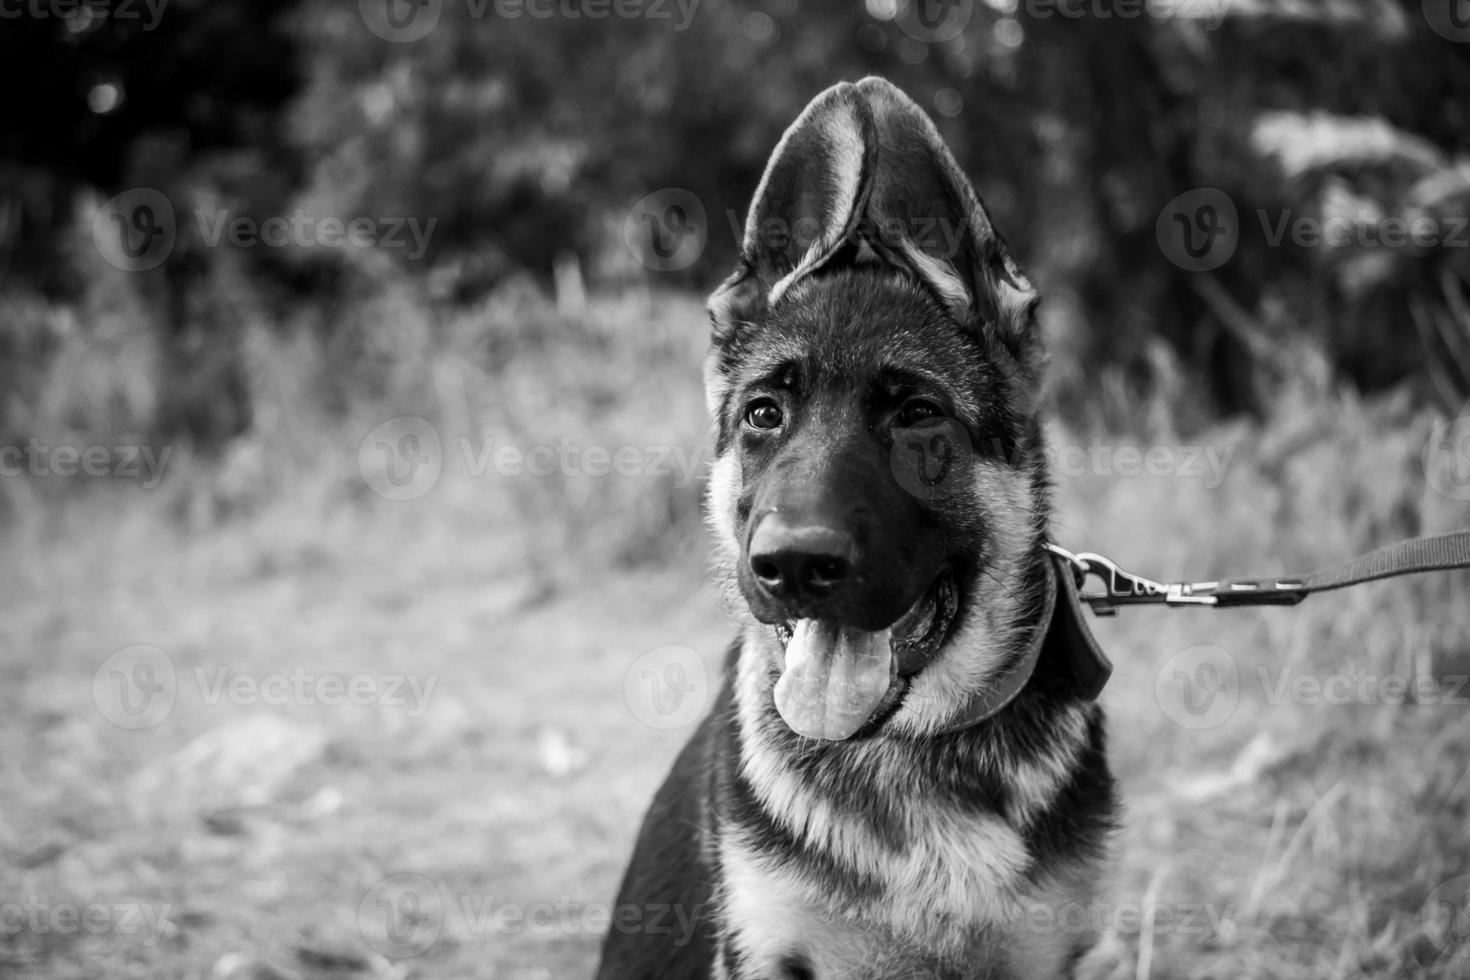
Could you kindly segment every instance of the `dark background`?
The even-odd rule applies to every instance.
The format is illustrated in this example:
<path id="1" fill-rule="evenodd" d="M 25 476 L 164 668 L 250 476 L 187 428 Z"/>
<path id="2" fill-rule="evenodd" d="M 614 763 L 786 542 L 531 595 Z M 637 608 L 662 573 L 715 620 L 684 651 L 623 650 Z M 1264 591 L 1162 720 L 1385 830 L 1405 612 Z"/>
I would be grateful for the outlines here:
<path id="1" fill-rule="evenodd" d="M 158 17 L 58 16 L 7 20 L 0 35 L 0 83 L 13 94 L 0 109 L 0 259 L 8 313 L 0 327 L 7 390 L 30 402 L 58 345 L 43 311 L 87 293 L 87 208 L 126 189 L 152 187 L 178 203 L 181 239 L 166 265 L 134 283 L 159 345 L 158 404 L 136 427 L 213 450 L 249 426 L 252 405 L 235 358 L 242 315 L 215 290 L 225 265 L 268 318 L 312 312 L 326 342 L 351 345 L 352 309 L 389 279 L 422 290 L 437 309 L 469 308 L 520 280 L 550 291 L 557 257 L 573 261 L 594 290 L 650 278 L 660 286 L 707 290 L 730 267 L 735 243 L 728 211 L 739 218 L 779 132 L 814 93 L 836 79 L 884 73 L 932 111 L 1019 254 L 1051 299 L 1068 356 L 1116 385 L 1124 404 L 1106 406 L 1110 423 L 1127 423 L 1128 402 L 1169 382 L 1191 393 L 1178 412 L 1190 426 L 1222 414 L 1259 411 L 1280 374 L 1301 370 L 1299 346 L 1320 351 L 1337 382 L 1371 391 L 1409 380 L 1417 396 L 1455 408 L 1470 389 L 1470 344 L 1466 344 L 1466 248 L 1272 247 L 1255 213 L 1317 217 L 1338 208 L 1360 226 L 1399 216 L 1465 220 L 1470 184 L 1463 165 L 1470 103 L 1470 49 L 1437 33 L 1420 4 L 1335 0 L 1290 5 L 1213 2 L 1119 4 L 1116 14 L 1080 3 L 949 4 L 966 19 L 954 38 L 926 44 L 919 12 L 887 2 L 701 2 L 688 18 L 671 2 L 634 17 L 507 16 L 460 0 L 402 11 L 440 18 L 423 40 L 390 44 L 373 35 L 353 4 L 304 0 L 173 2 Z M 187 209 L 207 203 L 256 220 L 296 212 L 435 218 L 438 224 L 422 257 L 289 247 L 225 256 L 201 243 Z M 688 269 L 649 275 L 624 249 L 621 225 L 633 201 L 670 186 L 692 190 L 708 211 L 708 246 Z M 1160 211 L 1178 194 L 1197 187 L 1221 188 L 1238 206 L 1240 246 L 1208 282 L 1164 260 L 1154 230 Z M 1094 408 L 1069 389 L 1060 396 L 1074 414 Z M 0 432 L 25 427 L 13 409 L 0 416 Z"/>

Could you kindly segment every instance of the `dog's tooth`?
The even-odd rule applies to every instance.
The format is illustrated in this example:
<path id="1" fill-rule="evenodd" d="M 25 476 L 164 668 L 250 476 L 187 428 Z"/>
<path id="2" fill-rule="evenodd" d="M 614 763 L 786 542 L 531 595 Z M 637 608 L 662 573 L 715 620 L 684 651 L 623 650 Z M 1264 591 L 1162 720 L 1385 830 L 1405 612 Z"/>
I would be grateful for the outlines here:
<path id="1" fill-rule="evenodd" d="M 872 716 L 892 684 L 896 671 L 889 631 L 870 632 L 819 620 L 805 619 L 797 623 L 786 649 L 785 669 L 774 691 L 776 707 L 789 727 L 800 735 L 829 740 L 841 740 L 850 737 Z"/>

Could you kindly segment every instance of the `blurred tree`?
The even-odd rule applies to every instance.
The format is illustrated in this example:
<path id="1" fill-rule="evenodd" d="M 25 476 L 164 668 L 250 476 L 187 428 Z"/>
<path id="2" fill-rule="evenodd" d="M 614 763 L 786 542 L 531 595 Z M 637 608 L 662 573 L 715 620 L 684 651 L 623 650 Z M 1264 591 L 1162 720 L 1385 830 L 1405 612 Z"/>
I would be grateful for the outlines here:
<path id="1" fill-rule="evenodd" d="M 1073 416 L 1096 408 L 1100 389 L 1113 424 L 1133 424 L 1151 392 L 1178 392 L 1174 423 L 1187 428 L 1221 413 L 1255 409 L 1299 367 L 1290 352 L 1312 344 L 1327 351 L 1341 378 L 1366 388 L 1409 381 L 1447 404 L 1467 396 L 1466 258 L 1453 244 L 1367 252 L 1273 237 L 1273 221 L 1359 209 L 1359 222 L 1464 213 L 1470 46 L 1451 42 L 1408 0 L 1311 0 L 1286 6 L 1238 0 L 1098 4 L 952 0 L 963 27 L 933 37 L 913 0 L 702 0 L 686 24 L 677 4 L 660 5 L 667 18 L 535 14 L 529 6 L 443 2 L 437 27 L 418 40 L 394 44 L 373 33 L 359 5 L 331 0 L 174 0 L 154 28 L 87 15 L 6 22 L 0 35 L 0 78 L 34 98 L 7 100 L 0 114 L 0 269 L 56 295 L 71 284 L 58 242 L 73 216 L 65 205 L 81 187 L 160 186 L 190 209 L 220 208 L 241 216 L 413 218 L 434 224 L 425 250 L 285 247 L 230 257 L 187 227 L 160 276 L 165 344 L 188 391 L 245 391 L 231 374 L 233 325 L 249 305 L 282 322 L 306 306 L 347 351 L 363 323 L 353 304 L 387 291 L 416 306 L 471 304 L 514 281 L 606 285 L 642 278 L 703 290 L 733 262 L 744 208 L 783 126 L 826 84 L 872 72 L 888 75 L 931 111 L 1044 293 L 1058 341 L 1060 403 Z M 676 272 L 647 273 L 623 247 L 622 226 L 634 201 L 665 187 L 690 190 L 707 210 L 707 243 L 697 263 Z M 1227 193 L 1240 217 L 1235 254 L 1212 271 L 1191 272 L 1169 262 L 1155 232 L 1160 213 L 1179 194 L 1206 186 Z M 247 403 L 219 413 L 189 394 L 170 423 L 205 443 L 225 438 L 248 420 Z"/>

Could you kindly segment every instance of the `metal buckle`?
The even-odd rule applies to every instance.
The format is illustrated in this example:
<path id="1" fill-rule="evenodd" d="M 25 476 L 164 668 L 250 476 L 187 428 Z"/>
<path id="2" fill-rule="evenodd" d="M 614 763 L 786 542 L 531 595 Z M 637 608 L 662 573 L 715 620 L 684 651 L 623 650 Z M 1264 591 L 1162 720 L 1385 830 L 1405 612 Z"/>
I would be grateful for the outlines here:
<path id="1" fill-rule="evenodd" d="M 1054 544 L 1048 543 L 1045 548 L 1069 562 L 1074 567 L 1080 600 L 1089 604 L 1096 616 L 1116 615 L 1117 607 L 1127 605 L 1162 604 L 1172 606 L 1213 606 L 1218 604 L 1218 596 L 1211 594 L 1219 583 L 1162 583 L 1128 572 L 1110 558 L 1096 553 L 1072 553 Z M 1103 592 L 1082 591 L 1089 576 L 1095 576 L 1102 582 Z"/>

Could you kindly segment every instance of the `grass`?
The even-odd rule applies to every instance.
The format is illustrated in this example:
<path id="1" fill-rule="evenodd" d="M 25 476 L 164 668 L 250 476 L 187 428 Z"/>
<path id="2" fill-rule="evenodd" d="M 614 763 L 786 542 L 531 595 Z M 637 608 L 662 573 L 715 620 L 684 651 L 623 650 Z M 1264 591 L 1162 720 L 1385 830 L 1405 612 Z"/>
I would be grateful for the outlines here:
<path id="1" fill-rule="evenodd" d="M 457 440 L 518 445 L 707 446 L 697 379 L 703 317 L 691 299 L 631 295 L 569 320 L 539 308 L 486 310 L 489 334 L 468 318 L 439 324 L 385 397 L 328 414 L 311 401 L 329 356 L 301 334 L 249 333 L 258 423 L 222 461 L 179 456 L 161 487 L 58 485 L 59 478 L 5 478 L 0 634 L 0 973 L 40 977 L 571 977 L 589 974 L 599 941 L 598 903 L 610 902 L 642 811 L 689 728 L 659 729 L 639 686 L 647 652 L 673 647 L 699 700 L 730 629 L 703 577 L 706 545 L 698 524 L 698 488 L 667 472 L 625 477 L 473 475 Z M 1297 609 L 1226 611 L 1130 610 L 1095 626 L 1118 671 L 1104 696 L 1128 809 L 1107 901 L 1093 913 L 1108 929 L 1092 975 L 1119 978 L 1457 977 L 1466 975 L 1470 715 L 1452 677 L 1470 673 L 1470 619 L 1464 574 L 1382 584 L 1316 597 Z M 1421 452 L 1434 420 L 1398 400 L 1328 394 L 1284 404 L 1277 418 L 1182 437 L 1162 429 L 1096 438 L 1107 446 L 1208 446 L 1232 452 L 1218 487 L 1177 467 L 1167 475 L 1069 474 L 1059 477 L 1057 539 L 1066 546 L 1109 553 L 1134 571 L 1165 578 L 1304 570 L 1404 536 L 1470 525 L 1470 507 L 1430 489 Z M 367 491 L 357 465 L 359 443 L 374 426 L 404 413 L 429 417 L 445 440 L 444 475 L 425 497 L 396 502 Z M 99 664 L 140 643 L 166 652 L 177 687 L 172 711 L 141 731 L 121 728 Z M 1421 673 L 1438 679 L 1420 704 L 1273 696 L 1284 670 L 1312 679 Z M 371 704 L 325 703 L 324 688 L 265 701 L 265 689 L 303 675 L 378 684 Z M 1207 663 L 1236 670 L 1227 713 L 1191 715 L 1181 699 Z M 418 932 L 388 935 L 380 901 L 401 912 L 419 900 Z M 413 678 L 428 698 L 392 704 L 387 684 Z M 1053 445 L 1090 447 L 1095 437 L 1055 427 Z M 68 927 L 66 908 L 90 908 L 96 928 Z M 236 696 L 210 693 L 234 676 Z"/>

